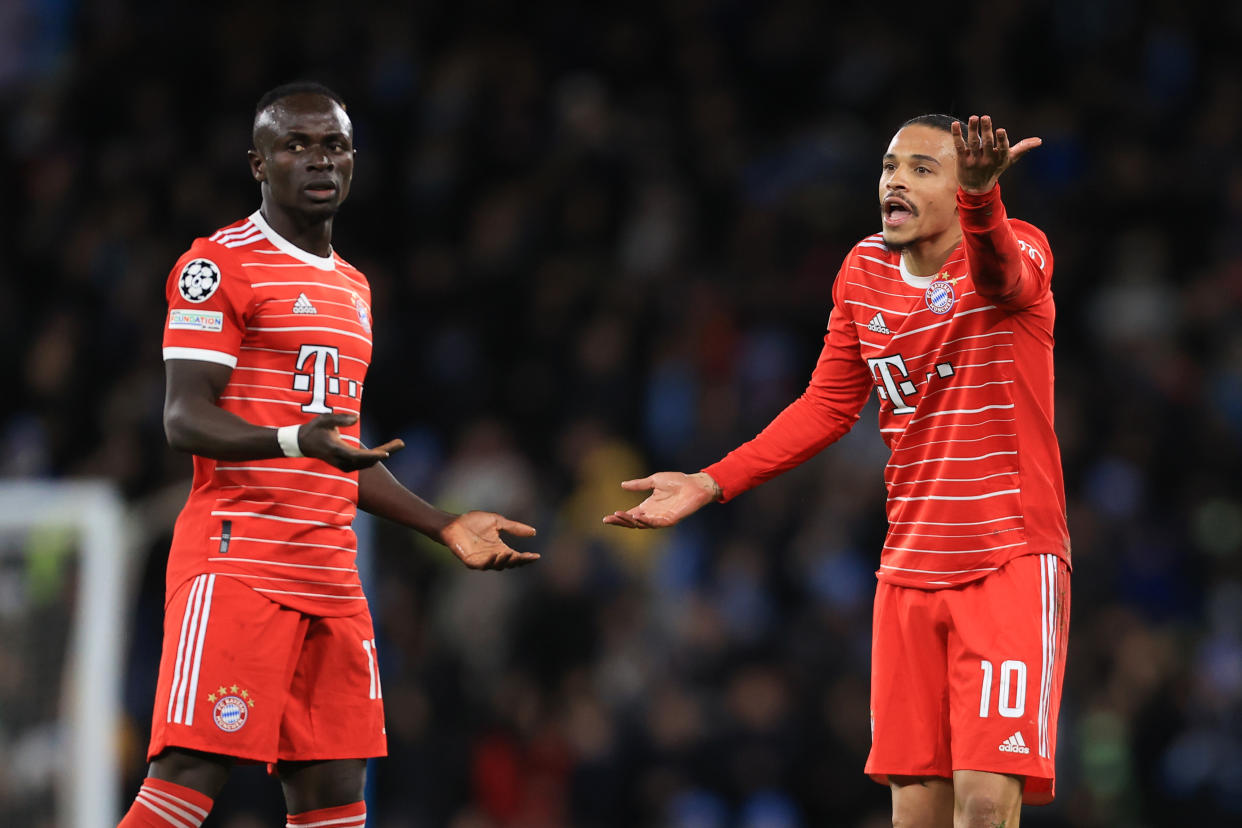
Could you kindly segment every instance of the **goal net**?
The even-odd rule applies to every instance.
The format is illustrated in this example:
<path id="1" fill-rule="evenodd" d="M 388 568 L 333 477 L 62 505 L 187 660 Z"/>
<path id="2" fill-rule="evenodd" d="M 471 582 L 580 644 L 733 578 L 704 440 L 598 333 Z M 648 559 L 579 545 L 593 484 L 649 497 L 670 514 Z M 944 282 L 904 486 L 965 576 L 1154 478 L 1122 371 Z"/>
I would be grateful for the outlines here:
<path id="1" fill-rule="evenodd" d="M 66 828 L 112 828 L 119 818 L 119 761 L 117 737 L 120 715 L 124 625 L 127 616 L 125 506 L 113 486 L 103 482 L 0 481 L 0 825 Z"/>

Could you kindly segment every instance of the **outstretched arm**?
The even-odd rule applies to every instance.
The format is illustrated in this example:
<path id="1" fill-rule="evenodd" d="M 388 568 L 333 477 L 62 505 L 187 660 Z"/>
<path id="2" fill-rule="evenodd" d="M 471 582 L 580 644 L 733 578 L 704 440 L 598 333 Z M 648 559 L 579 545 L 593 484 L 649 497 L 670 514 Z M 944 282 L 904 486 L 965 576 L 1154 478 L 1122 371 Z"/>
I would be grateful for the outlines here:
<path id="1" fill-rule="evenodd" d="M 1038 137 L 1024 139 L 1011 147 L 1005 129 L 993 129 L 991 117 L 970 116 L 964 131 L 961 122 L 953 123 L 952 132 L 957 152 L 957 171 L 959 187 L 957 201 L 965 252 L 972 278 L 980 295 L 1002 306 L 1018 309 L 1033 305 L 1046 291 L 1051 273 L 1050 257 L 1040 253 L 1027 257 L 1007 219 L 998 184 L 1000 176 L 1021 157 L 1043 143 Z"/>
<path id="2" fill-rule="evenodd" d="M 870 392 L 873 380 L 860 356 L 854 320 L 842 309 L 844 278 L 839 274 L 834 290 L 835 303 L 821 354 L 806 391 L 778 415 L 759 435 L 728 454 L 725 458 L 695 474 L 663 472 L 621 484 L 629 491 L 652 491 L 651 495 L 636 507 L 605 516 L 604 523 L 631 528 L 655 528 L 671 526 L 714 500 L 727 500 L 807 460 L 852 428 Z"/>
<path id="3" fill-rule="evenodd" d="M 382 463 L 377 463 L 359 473 L 359 509 L 390 520 L 419 532 L 449 547 L 466 566 L 472 569 L 493 570 L 505 569 L 527 564 L 539 559 L 538 553 L 520 552 L 509 547 L 499 536 L 502 531 L 521 537 L 531 537 L 537 533 L 533 527 L 491 512 L 471 511 L 458 516 L 436 508 L 403 486 Z"/>
<path id="4" fill-rule="evenodd" d="M 164 426 L 169 445 L 174 449 L 213 459 L 228 460 L 264 459 L 284 456 L 274 428 L 255 425 L 220 407 L 217 402 L 233 371 L 229 366 L 198 360 L 170 359 L 165 362 L 166 374 L 166 396 L 164 410 Z M 405 446 L 401 440 L 393 440 L 375 449 L 355 448 L 341 438 L 338 427 L 352 425 L 357 419 L 355 415 L 322 414 L 299 426 L 297 440 L 303 456 L 322 460 L 345 472 L 372 466 Z"/>

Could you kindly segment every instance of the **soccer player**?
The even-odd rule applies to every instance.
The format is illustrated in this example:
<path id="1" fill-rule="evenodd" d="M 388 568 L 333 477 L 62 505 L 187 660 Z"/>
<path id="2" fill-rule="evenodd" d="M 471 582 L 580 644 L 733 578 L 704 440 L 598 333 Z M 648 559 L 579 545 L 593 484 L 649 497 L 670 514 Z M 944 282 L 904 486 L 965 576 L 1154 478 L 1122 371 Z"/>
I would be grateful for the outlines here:
<path id="1" fill-rule="evenodd" d="M 874 608 L 871 707 L 873 742 L 865 771 L 892 790 L 894 826 L 1017 826 L 1022 802 L 1041 804 L 1053 798 L 1056 729 L 1068 629 L 1070 553 L 1059 452 L 1053 428 L 1053 258 L 1045 235 L 1034 226 L 1006 216 L 998 182 L 1004 170 L 1041 141 L 1031 137 L 1013 145 L 988 116 L 970 118 L 966 125 L 946 115 L 916 117 L 898 129 L 882 158 L 878 202 L 882 231 L 855 244 L 838 273 L 824 347 L 806 391 L 753 439 L 696 474 L 663 472 L 621 484 L 628 490 L 652 492 L 639 506 L 607 516 L 606 523 L 638 529 L 670 526 L 714 500 L 727 500 L 806 460 L 852 428 L 873 386 L 880 399 L 879 428 L 892 453 L 886 471 L 889 529 L 881 555 Z"/>
<path id="2" fill-rule="evenodd" d="M 387 752 L 374 631 L 355 564 L 356 540 L 351 523 L 358 508 L 398 522 L 445 544 L 471 569 L 506 569 L 540 557 L 508 547 L 498 533 L 533 536 L 535 529 L 496 514 L 474 511 L 456 516 L 436 509 L 399 484 L 380 462 L 403 445 L 398 439 L 370 449 L 359 443 L 359 408 L 372 349 L 372 305 L 368 282 L 331 248 L 333 218 L 349 192 L 355 156 L 352 125 L 340 98 L 323 85 L 302 83 L 277 87 L 257 103 L 249 162 L 263 199 L 256 213 L 195 242 L 174 266 L 167 284 L 169 307 L 164 342 L 167 389 L 164 418 L 169 445 L 194 455 L 193 489 L 176 525 L 168 566 L 164 639 L 149 753 L 150 772 L 121 826 L 198 827 L 235 762 L 266 763 L 281 779 L 291 825 L 355 828 L 365 825 L 364 759 Z"/>

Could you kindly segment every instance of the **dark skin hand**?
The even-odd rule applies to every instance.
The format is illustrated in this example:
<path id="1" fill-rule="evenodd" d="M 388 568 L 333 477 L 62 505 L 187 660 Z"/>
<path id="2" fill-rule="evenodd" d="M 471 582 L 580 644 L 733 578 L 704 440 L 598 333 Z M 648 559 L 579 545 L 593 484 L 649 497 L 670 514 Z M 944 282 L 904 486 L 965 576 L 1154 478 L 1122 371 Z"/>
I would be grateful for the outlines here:
<path id="1" fill-rule="evenodd" d="M 228 383 L 232 370 L 229 366 L 204 361 L 171 359 L 166 361 L 166 397 L 164 409 L 164 425 L 169 445 L 176 450 L 220 460 L 264 459 L 284 456 L 273 429 L 254 425 L 218 406 L 216 402 Z M 349 426 L 358 419 L 355 414 L 322 414 L 299 426 L 298 439 L 304 456 L 322 460 L 343 471 L 355 471 L 373 466 L 405 446 L 402 440 L 393 440 L 373 449 L 352 446 L 340 437 L 339 426 Z"/>
<path id="2" fill-rule="evenodd" d="M 359 509 L 413 529 L 449 547 L 468 569 L 499 570 L 525 565 L 539 559 L 539 554 L 513 550 L 500 538 L 501 531 L 521 537 L 535 536 L 535 528 L 490 512 L 472 511 L 458 516 L 436 508 L 405 488 L 380 462 L 405 446 L 402 440 L 391 440 L 376 448 L 356 447 L 341 438 L 339 428 L 356 422 L 356 414 L 319 414 L 300 426 L 297 436 L 304 456 L 321 460 L 343 471 L 359 471 Z M 231 378 L 231 367 L 205 361 L 173 359 L 165 361 L 167 388 L 163 422 L 171 448 L 222 461 L 284 457 L 273 428 L 256 426 L 219 407 L 216 402 Z"/>

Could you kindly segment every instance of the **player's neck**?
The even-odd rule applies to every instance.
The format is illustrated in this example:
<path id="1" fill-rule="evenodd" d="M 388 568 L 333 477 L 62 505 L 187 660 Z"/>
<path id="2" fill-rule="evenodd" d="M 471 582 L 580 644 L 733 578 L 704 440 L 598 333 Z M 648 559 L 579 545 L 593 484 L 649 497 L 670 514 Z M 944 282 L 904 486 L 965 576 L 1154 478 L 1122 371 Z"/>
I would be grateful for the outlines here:
<path id="1" fill-rule="evenodd" d="M 960 244 L 962 237 L 960 227 L 955 230 L 935 238 L 916 241 L 905 247 L 902 252 L 903 260 L 906 270 L 914 276 L 931 276 L 940 272 L 956 247 Z"/>
<path id="2" fill-rule="evenodd" d="M 283 238 L 299 248 L 319 257 L 327 257 L 332 255 L 332 238 L 333 216 L 305 219 L 289 211 L 271 207 L 265 201 L 261 207 L 260 211 L 264 219 L 272 229 Z"/>

